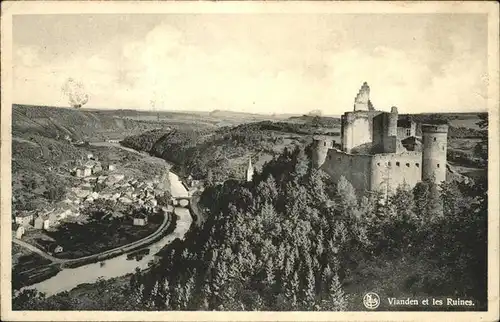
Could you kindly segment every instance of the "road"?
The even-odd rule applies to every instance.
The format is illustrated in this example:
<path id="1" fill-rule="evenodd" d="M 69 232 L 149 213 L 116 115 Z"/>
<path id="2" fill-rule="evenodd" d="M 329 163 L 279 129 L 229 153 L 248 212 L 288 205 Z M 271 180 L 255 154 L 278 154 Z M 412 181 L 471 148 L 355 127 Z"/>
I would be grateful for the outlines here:
<path id="1" fill-rule="evenodd" d="M 65 260 L 57 258 L 52 256 L 32 245 L 16 238 L 13 238 L 12 241 L 16 244 L 29 250 L 53 262 L 54 263 L 63 263 Z"/>
<path id="2" fill-rule="evenodd" d="M 36 247 L 16 238 L 13 238 L 13 242 L 20 246 L 38 254 L 54 263 L 67 264 L 75 263 L 79 261 L 89 261 L 118 252 L 117 256 L 127 251 L 149 244 L 162 234 L 166 230 L 169 217 L 166 213 L 161 225 L 154 233 L 140 240 L 105 251 L 100 253 L 74 259 L 63 259 L 57 258 L 43 251 Z M 171 172 L 169 172 L 170 187 L 172 196 L 176 198 L 188 198 L 188 193 L 178 176 Z M 91 143 L 95 146 L 107 146 L 116 147 L 132 153 L 138 154 L 143 157 L 148 161 L 157 162 L 168 163 L 164 160 L 160 158 L 152 156 L 144 152 L 140 152 L 132 149 L 121 146 L 119 143 L 103 142 Z"/>
<path id="3" fill-rule="evenodd" d="M 141 239 L 128 244 L 117 247 L 100 253 L 78 258 L 74 259 L 65 259 L 57 258 L 49 254 L 30 244 L 16 238 L 12 239 L 14 243 L 31 251 L 36 253 L 45 258 L 52 261 L 54 263 L 64 264 L 68 264 L 75 263 L 79 261 L 87 261 L 95 259 L 112 254 L 116 252 L 120 253 L 115 255 L 121 254 L 132 248 L 136 248 L 147 245 L 153 241 L 165 231 L 168 227 L 170 215 L 165 212 L 163 221 L 159 228 L 151 234 Z"/>

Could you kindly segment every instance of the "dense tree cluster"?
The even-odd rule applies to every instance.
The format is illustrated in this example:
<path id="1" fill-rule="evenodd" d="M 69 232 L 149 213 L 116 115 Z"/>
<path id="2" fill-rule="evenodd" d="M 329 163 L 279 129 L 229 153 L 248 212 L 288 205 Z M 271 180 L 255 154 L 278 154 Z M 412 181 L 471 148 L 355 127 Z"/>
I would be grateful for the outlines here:
<path id="1" fill-rule="evenodd" d="M 342 282 L 352 275 L 359 264 L 374 257 L 398 258 L 412 256 L 432 263 L 432 270 L 407 281 L 412 289 L 437 296 L 448 295 L 469 296 L 485 304 L 486 262 L 486 208 L 485 191 L 477 190 L 477 196 L 470 193 L 475 187 L 452 182 L 438 187 L 429 182 L 421 182 L 412 191 L 403 186 L 385 202 L 376 194 L 358 199 L 351 184 L 343 178 L 334 186 L 322 172 L 311 168 L 307 154 L 302 148 L 292 152 L 288 151 L 268 164 L 251 184 L 232 181 L 207 189 L 201 200 L 211 215 L 202 228 L 191 231 L 185 242 L 177 242 L 167 249 L 159 266 L 144 275 L 137 274 L 132 278 L 129 290 L 141 309 L 168 310 L 347 310 L 349 300 L 343 289 Z"/>
<path id="2" fill-rule="evenodd" d="M 221 182 L 230 178 L 243 179 L 244 172 L 240 168 L 238 162 L 231 161 L 250 154 L 268 154 L 273 155 L 278 154 L 276 147 L 285 145 L 283 137 L 275 134 L 280 130 L 278 123 L 268 122 L 257 122 L 240 125 L 235 127 L 222 127 L 215 130 L 211 129 L 156 130 L 147 132 L 141 135 L 128 137 L 122 141 L 123 145 L 135 149 L 145 151 L 175 164 L 175 171 L 182 175 L 192 175 L 197 179 L 206 179 L 210 176 L 212 182 Z"/>
<path id="3" fill-rule="evenodd" d="M 199 200 L 206 213 L 204 226 L 191 228 L 183 241 L 176 240 L 161 253 L 162 259 L 145 273 L 136 272 L 123 290 L 126 301 L 116 300 L 115 303 L 128 303 L 121 309 L 155 310 L 348 310 L 349 296 L 345 291 L 344 282 L 352 277 L 357 267 L 375 258 L 411 258 L 428 263 L 429 270 L 408 277 L 407 285 L 411 292 L 439 296 L 456 296 L 475 299 L 479 304 L 476 309 L 484 308 L 486 303 L 487 207 L 487 178 L 470 183 L 448 182 L 439 187 L 430 182 L 421 182 L 413 189 L 403 186 L 387 199 L 376 193 L 359 198 L 351 184 L 344 178 L 334 185 L 325 173 L 312 167 L 309 156 L 310 148 L 298 148 L 292 151 L 285 149 L 284 153 L 266 164 L 260 173 L 256 173 L 252 182 L 228 180 L 221 184 L 207 187 Z"/>

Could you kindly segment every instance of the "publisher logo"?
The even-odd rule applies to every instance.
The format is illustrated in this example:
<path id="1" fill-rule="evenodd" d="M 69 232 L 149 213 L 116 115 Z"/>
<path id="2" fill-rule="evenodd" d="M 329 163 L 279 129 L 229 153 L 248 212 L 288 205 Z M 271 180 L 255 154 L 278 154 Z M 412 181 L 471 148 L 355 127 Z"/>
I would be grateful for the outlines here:
<path id="1" fill-rule="evenodd" d="M 379 295 L 373 292 L 369 292 L 365 294 L 363 298 L 363 303 L 366 308 L 372 310 L 377 309 L 380 304 L 380 300 Z"/>

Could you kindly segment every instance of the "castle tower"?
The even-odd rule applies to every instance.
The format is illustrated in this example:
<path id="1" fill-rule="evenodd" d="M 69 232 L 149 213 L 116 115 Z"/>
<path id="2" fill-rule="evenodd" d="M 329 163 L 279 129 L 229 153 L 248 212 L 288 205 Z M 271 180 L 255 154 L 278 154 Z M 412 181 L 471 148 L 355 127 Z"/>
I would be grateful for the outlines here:
<path id="1" fill-rule="evenodd" d="M 398 115 L 398 111 L 397 107 L 393 106 L 390 113 L 388 115 L 387 128 L 385 132 L 384 139 L 384 152 L 389 153 L 397 153 L 397 129 Z"/>
<path id="2" fill-rule="evenodd" d="M 422 137 L 423 141 L 422 148 L 422 180 L 431 179 L 437 184 L 438 184 L 446 180 L 447 145 L 447 141 L 448 125 L 445 124 L 441 125 L 422 124 Z"/>
<path id="3" fill-rule="evenodd" d="M 328 150 L 332 148 L 333 146 L 333 141 L 328 139 L 322 138 L 314 138 L 313 141 L 312 158 L 312 162 L 314 167 L 319 168 L 322 166 L 326 159 L 328 152 Z"/>
<path id="4" fill-rule="evenodd" d="M 388 136 L 392 136 L 396 137 L 397 135 L 397 128 L 398 114 L 398 110 L 396 106 L 394 106 L 391 108 L 391 112 L 389 116 L 388 132 Z"/>
<path id="5" fill-rule="evenodd" d="M 246 173 L 246 178 L 247 182 L 251 182 L 253 178 L 254 170 L 252 165 L 251 158 L 249 158 L 249 160 Z"/>

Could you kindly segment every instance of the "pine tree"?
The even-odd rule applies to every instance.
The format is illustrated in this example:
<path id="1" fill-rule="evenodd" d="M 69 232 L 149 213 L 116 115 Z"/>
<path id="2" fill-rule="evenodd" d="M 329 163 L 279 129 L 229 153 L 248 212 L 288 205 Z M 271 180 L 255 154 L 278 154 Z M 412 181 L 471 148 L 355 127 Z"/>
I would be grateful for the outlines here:
<path id="1" fill-rule="evenodd" d="M 303 296 L 302 303 L 302 307 L 306 310 L 310 310 L 314 308 L 316 303 L 316 297 L 315 280 L 314 273 L 311 267 L 305 267 L 306 278 L 306 282 L 304 286 Z"/>
<path id="2" fill-rule="evenodd" d="M 339 204 L 339 208 L 344 216 L 348 216 L 351 212 L 351 211 L 357 207 L 357 198 L 355 190 L 351 183 L 343 176 L 341 176 L 337 184 L 337 189 L 338 199 L 337 203 Z"/>
<path id="3" fill-rule="evenodd" d="M 331 269 L 329 265 L 327 265 L 323 271 L 321 277 L 321 291 L 323 292 L 328 290 L 330 286 L 330 282 L 333 274 Z"/>
<path id="4" fill-rule="evenodd" d="M 329 301 L 329 305 L 328 309 L 332 311 L 343 311 L 347 310 L 347 301 L 337 274 L 334 274 L 331 280 L 329 290 L 329 294 L 330 296 Z"/>

